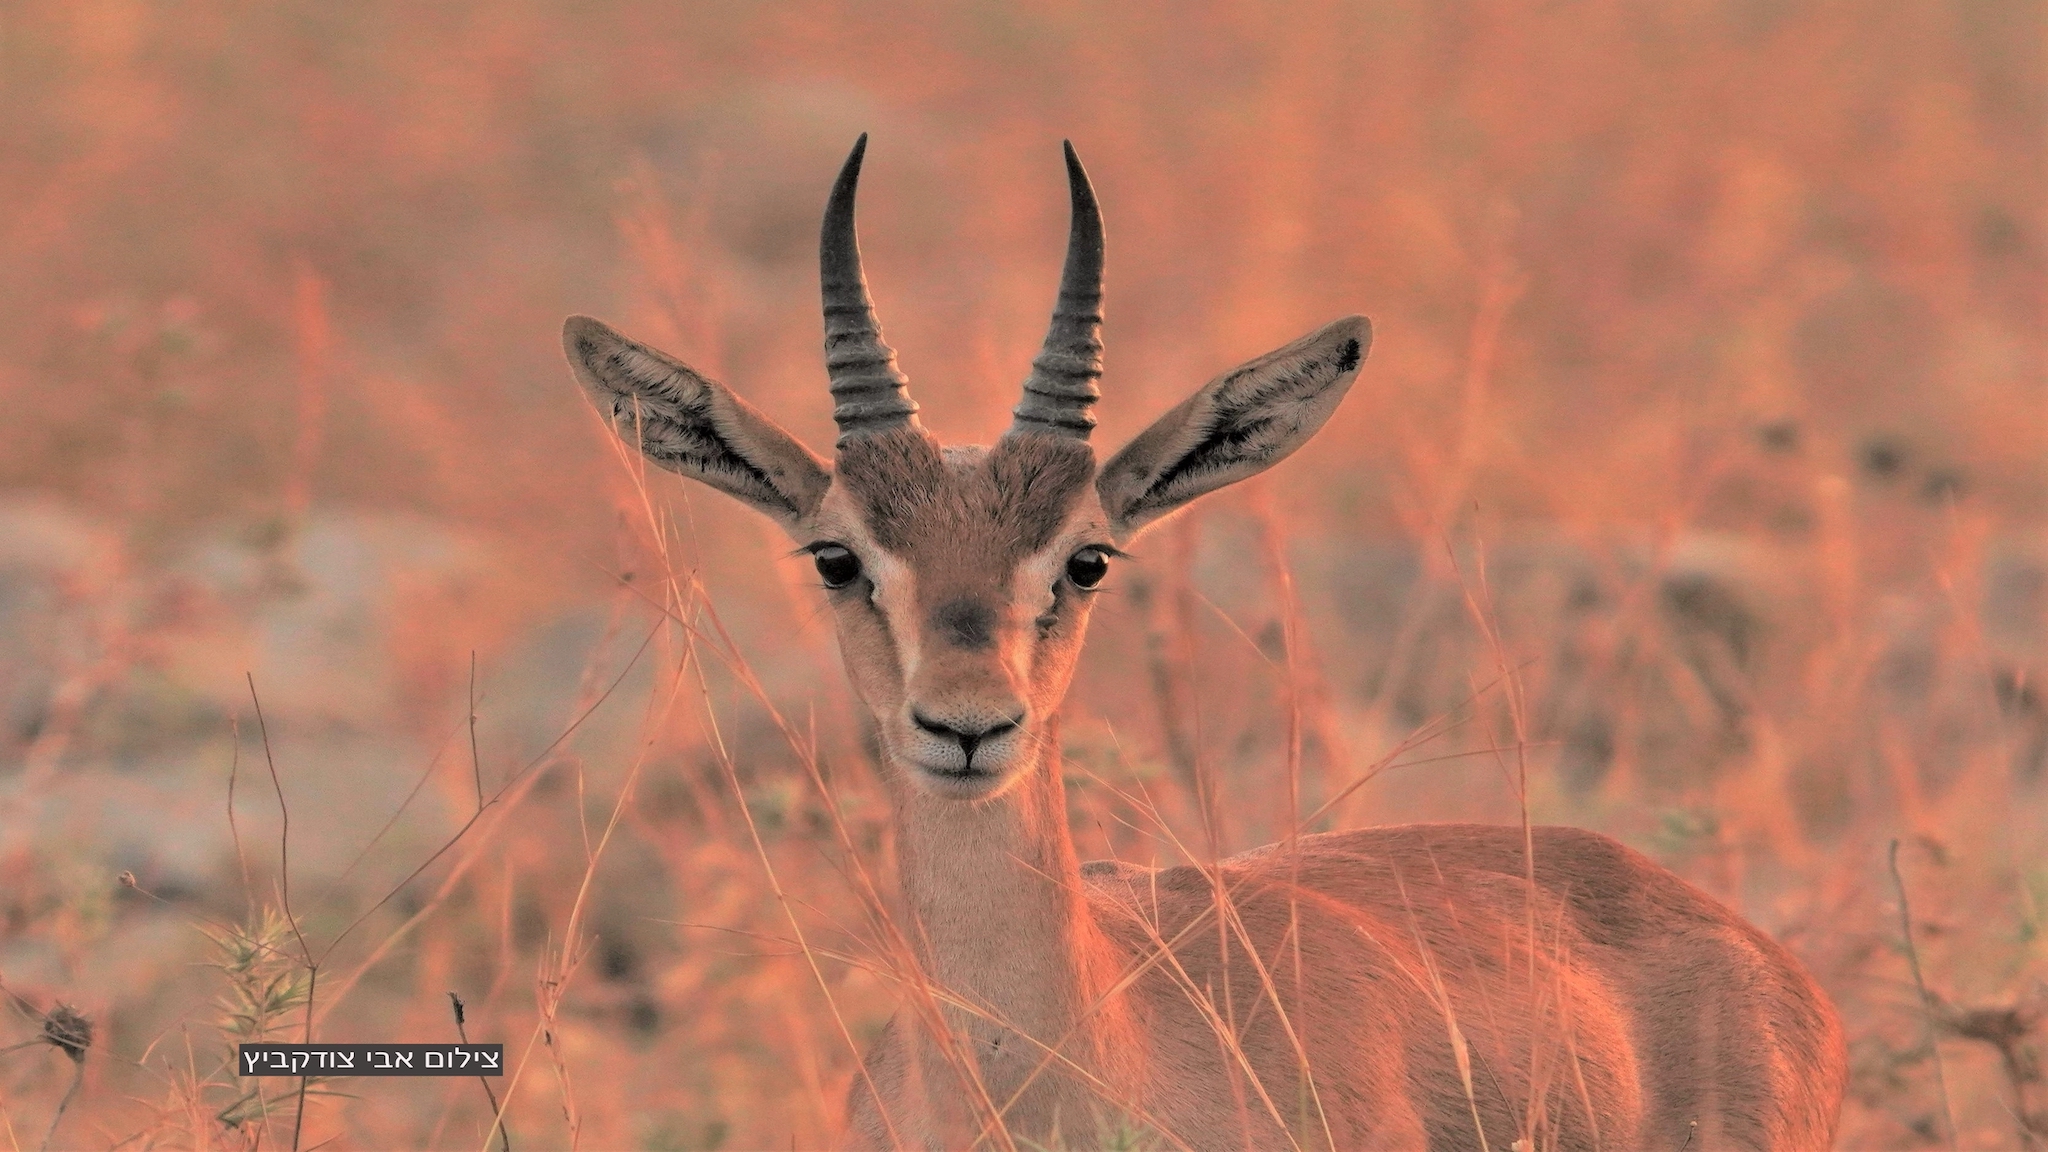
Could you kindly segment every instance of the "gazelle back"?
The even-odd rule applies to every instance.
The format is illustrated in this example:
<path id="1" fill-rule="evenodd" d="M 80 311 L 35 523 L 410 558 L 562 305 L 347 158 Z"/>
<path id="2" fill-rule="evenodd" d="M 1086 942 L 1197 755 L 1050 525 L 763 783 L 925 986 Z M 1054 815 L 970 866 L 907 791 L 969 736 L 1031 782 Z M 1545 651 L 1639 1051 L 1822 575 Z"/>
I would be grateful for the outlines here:
<path id="1" fill-rule="evenodd" d="M 991 447 L 942 447 L 924 428 L 869 302 L 852 217 L 866 137 L 861 137 L 830 194 L 821 241 L 826 363 L 840 436 L 829 464 L 721 384 L 586 317 L 567 321 L 563 343 L 576 376 L 606 419 L 657 464 L 725 491 L 774 518 L 813 558 L 833 612 L 847 672 L 878 729 L 910 936 L 933 999 L 900 1012 L 856 1079 L 847 1143 L 857 1147 L 1096 1146 L 1136 1131 L 1167 1147 L 1482 1148 L 1826 1148 L 1846 1080 L 1842 1037 L 1831 1005 L 1794 959 L 1738 916 L 1660 866 L 1604 837 L 1572 829 L 1419 824 L 1304 837 L 1200 869 L 1078 864 L 1068 832 L 1056 727 L 1096 592 L 1126 545 L 1160 516 L 1283 460 L 1321 427 L 1354 380 L 1371 344 L 1370 324 L 1349 316 L 1213 379 L 1099 466 L 1089 442 L 1099 390 L 1103 229 L 1088 177 L 1067 147 L 1073 221 L 1057 306 L 1008 431 Z"/>

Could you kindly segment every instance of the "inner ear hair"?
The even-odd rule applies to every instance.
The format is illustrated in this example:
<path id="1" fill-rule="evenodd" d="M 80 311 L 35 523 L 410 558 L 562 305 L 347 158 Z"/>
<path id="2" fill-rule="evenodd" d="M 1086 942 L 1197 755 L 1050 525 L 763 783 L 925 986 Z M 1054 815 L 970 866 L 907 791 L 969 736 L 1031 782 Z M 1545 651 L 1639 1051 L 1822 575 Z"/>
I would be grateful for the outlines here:
<path id="1" fill-rule="evenodd" d="M 1372 343 L 1370 322 L 1351 315 L 1219 376 L 1159 419 L 1107 462 L 1097 480 L 1098 492 L 1120 538 L 1126 539 L 1144 526 L 1204 494 L 1259 473 L 1294 452 L 1323 426 L 1352 383 Z"/>
<path id="2" fill-rule="evenodd" d="M 581 386 L 601 417 L 656 465 L 729 493 L 790 527 L 813 514 L 831 480 L 826 464 L 783 429 L 724 386 L 654 348 L 635 342 L 595 319 L 576 315 L 564 322 L 564 352 Z"/>

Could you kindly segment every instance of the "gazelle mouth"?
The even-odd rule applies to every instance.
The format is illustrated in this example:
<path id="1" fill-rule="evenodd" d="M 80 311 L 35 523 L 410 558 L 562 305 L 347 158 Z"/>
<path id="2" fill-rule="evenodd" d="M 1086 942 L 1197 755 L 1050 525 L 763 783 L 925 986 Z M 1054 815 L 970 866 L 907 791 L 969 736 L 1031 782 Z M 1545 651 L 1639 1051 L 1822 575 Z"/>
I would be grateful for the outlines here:
<path id="1" fill-rule="evenodd" d="M 1006 779 L 1005 772 L 974 766 L 961 768 L 934 766 L 916 762 L 916 771 L 922 775 L 928 788 L 938 795 L 961 799 L 973 799 L 990 794 Z"/>
<path id="2" fill-rule="evenodd" d="M 919 769 L 932 777 L 952 781 L 994 780 L 1003 774 L 999 770 L 972 765 L 964 767 L 936 766 L 919 763 Z"/>

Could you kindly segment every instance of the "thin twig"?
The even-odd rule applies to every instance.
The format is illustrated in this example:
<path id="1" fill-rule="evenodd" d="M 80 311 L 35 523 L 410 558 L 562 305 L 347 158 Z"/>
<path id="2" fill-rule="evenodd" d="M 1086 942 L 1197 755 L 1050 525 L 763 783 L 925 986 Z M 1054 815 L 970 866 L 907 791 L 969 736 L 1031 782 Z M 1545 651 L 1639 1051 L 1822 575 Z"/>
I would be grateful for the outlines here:
<path id="1" fill-rule="evenodd" d="M 508 1129 L 504 1125 L 501 1108 L 487 1077 L 479 1075 L 478 1079 L 487 1095 L 501 1142 L 502 1152 L 511 1152 Z M 466 1032 L 465 1003 L 457 993 L 451 990 L 447 993 L 451 1003 L 459 1038 L 465 1045 L 469 1044 Z"/>
<path id="2" fill-rule="evenodd" d="M 71 1084 L 57 1106 L 45 1135 L 39 1147 L 39 1152 L 47 1152 L 63 1117 L 82 1086 L 86 1054 L 93 1041 L 93 1026 L 90 1020 L 71 1006 L 60 1002 L 46 1014 L 17 993 L 0 985 L 18 1012 L 40 1024 L 40 1035 L 29 1041 L 1 1048 L 0 1053 L 10 1052 L 34 1044 L 47 1044 L 61 1051 L 74 1065 L 74 1074 Z M 10 1124 L 8 1128 L 9 1143 L 19 1152 L 19 1143 L 14 1139 Z"/>
<path id="3" fill-rule="evenodd" d="M 314 1012 L 317 988 L 318 968 L 308 957 L 307 965 L 309 978 L 305 1008 L 304 1043 L 310 1046 L 313 1042 L 314 1024 Z M 298 1152 L 310 1077 L 301 1075 L 294 1124 L 293 1152 Z"/>
<path id="4" fill-rule="evenodd" d="M 503 800 L 539 766 L 548 762 L 553 753 L 606 701 L 632 671 L 662 625 L 658 620 L 630 660 L 606 689 L 539 753 L 502 783 L 486 804 L 487 809 Z M 409 874 L 390 889 L 373 905 L 362 913 L 331 941 L 321 956 L 322 962 L 366 920 L 396 897 L 414 880 L 457 845 L 483 819 L 485 812 L 479 811 L 472 816 Z"/>
<path id="5" fill-rule="evenodd" d="M 144 898 L 158 903 L 197 926 L 208 935 L 218 934 L 219 940 L 231 940 L 261 952 L 289 959 L 284 952 L 223 921 L 213 919 L 183 907 L 173 901 L 142 886 L 132 872 L 124 870 L 117 875 L 117 882 L 123 887 L 133 891 Z"/>
<path id="6" fill-rule="evenodd" d="M 1943 1064 L 1937 1040 L 1937 1010 L 1935 1002 L 1925 984 L 1914 938 L 1907 894 L 1898 863 L 1900 840 L 1892 839 L 1889 846 L 1888 863 L 1897 894 L 1902 935 L 1914 983 L 1919 993 L 1924 1015 L 1927 1048 L 1931 1055 L 1941 1102 L 1946 1143 L 1951 1152 L 1957 1149 L 1957 1133 L 1950 1105 Z"/>
<path id="7" fill-rule="evenodd" d="M 58 1105 L 45 1136 L 39 1148 L 39 1152 L 48 1152 L 62 1118 L 83 1084 L 84 1072 L 84 1064 L 82 1058 L 74 1060 L 74 1075 L 70 1086 Z"/>
<path id="8" fill-rule="evenodd" d="M 476 653 L 472 649 L 470 656 L 467 723 L 468 723 L 473 773 L 477 804 L 477 811 L 481 813 L 485 805 L 485 800 L 482 782 L 476 730 L 478 717 L 476 711 Z"/>
<path id="9" fill-rule="evenodd" d="M 341 873 L 336 883 L 347 880 L 405 814 L 432 776 L 445 752 L 447 743 L 452 740 L 462 726 L 459 720 L 438 745 L 432 759 L 417 779 L 405 798 L 393 811 L 375 835 L 370 838 Z"/>
<path id="10" fill-rule="evenodd" d="M 304 1044 L 312 1044 L 314 1021 L 314 993 L 317 986 L 318 968 L 291 906 L 289 892 L 289 812 L 267 732 L 267 722 L 262 712 L 252 673 L 245 672 L 258 722 L 268 769 L 279 804 L 281 819 L 280 848 L 280 900 L 285 917 L 297 940 L 309 977 L 305 1022 Z M 304 1110 L 309 1078 L 301 1075 L 294 1124 L 292 1148 L 296 1152 L 300 1149 Z"/>
<path id="11" fill-rule="evenodd" d="M 227 816 L 236 855 L 247 911 L 254 912 L 254 898 L 247 861 L 236 817 L 236 792 L 239 770 L 240 739 L 238 718 L 230 718 L 231 739 L 232 743 L 230 776 L 227 793 Z"/>
<path id="12" fill-rule="evenodd" d="M 279 804 L 281 820 L 280 851 L 280 897 L 283 910 L 305 954 L 308 966 L 312 966 L 312 958 L 291 908 L 289 893 L 289 810 L 281 785 L 267 731 L 267 723 L 261 708 L 252 673 L 245 673 L 257 718 L 268 769 Z"/>

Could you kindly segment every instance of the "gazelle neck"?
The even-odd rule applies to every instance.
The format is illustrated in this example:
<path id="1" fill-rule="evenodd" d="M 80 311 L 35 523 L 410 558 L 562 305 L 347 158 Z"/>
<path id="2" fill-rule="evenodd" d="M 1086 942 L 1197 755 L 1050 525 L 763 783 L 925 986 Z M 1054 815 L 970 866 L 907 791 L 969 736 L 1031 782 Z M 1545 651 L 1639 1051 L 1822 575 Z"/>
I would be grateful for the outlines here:
<path id="1" fill-rule="evenodd" d="M 1039 755 L 1017 786 L 985 802 L 935 797 L 904 782 L 905 765 L 890 775 L 897 820 L 898 866 L 913 939 L 927 974 L 939 989 L 980 1009 L 1007 1028 L 968 1012 L 948 1011 L 956 1035 L 971 1038 L 983 1081 L 998 1106 L 1045 1060 L 1045 1046 L 1060 1046 L 1049 1073 L 1072 1061 L 1121 1095 L 1134 1088 L 1141 1055 L 1127 1003 L 1109 994 L 1122 968 L 1083 894 L 1058 764 L 1056 727 L 1048 725 Z M 1039 1074 L 1011 1114 L 1013 1123 L 1035 1114 L 1064 1114 L 1067 1126 L 1100 1107 L 1100 1095 L 1084 1091 L 1068 1076 Z"/>

